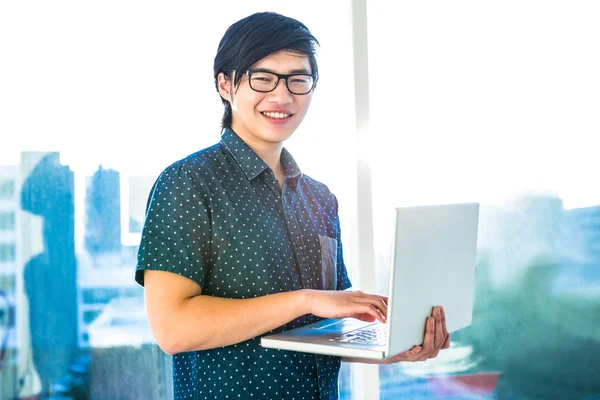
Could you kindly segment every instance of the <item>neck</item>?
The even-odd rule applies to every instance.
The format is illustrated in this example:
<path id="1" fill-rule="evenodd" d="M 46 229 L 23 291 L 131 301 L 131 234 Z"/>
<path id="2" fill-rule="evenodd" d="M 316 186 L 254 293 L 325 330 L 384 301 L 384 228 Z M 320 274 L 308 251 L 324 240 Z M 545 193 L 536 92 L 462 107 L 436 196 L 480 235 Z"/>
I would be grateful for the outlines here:
<path id="1" fill-rule="evenodd" d="M 274 172 L 278 178 L 283 176 L 283 170 L 280 159 L 283 146 L 283 142 L 268 142 L 260 139 L 250 134 L 245 134 L 243 130 L 239 132 L 232 127 L 234 131 Z"/>
<path id="2" fill-rule="evenodd" d="M 245 141 L 249 147 L 271 168 L 276 174 L 282 170 L 281 161 L 280 163 L 281 152 L 283 147 L 282 143 L 263 143 L 265 142 L 253 143 Z"/>

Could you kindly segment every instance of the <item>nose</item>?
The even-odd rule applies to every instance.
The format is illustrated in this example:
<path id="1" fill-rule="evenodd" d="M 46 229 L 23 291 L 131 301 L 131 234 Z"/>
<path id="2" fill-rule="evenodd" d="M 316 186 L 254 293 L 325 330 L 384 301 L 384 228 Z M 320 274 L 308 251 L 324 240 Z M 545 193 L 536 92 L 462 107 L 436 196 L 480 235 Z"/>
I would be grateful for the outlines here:
<path id="1" fill-rule="evenodd" d="M 288 104 L 292 102 L 293 98 L 287 87 L 286 83 L 284 79 L 280 79 L 275 89 L 271 93 L 270 91 L 269 101 L 280 104 Z"/>

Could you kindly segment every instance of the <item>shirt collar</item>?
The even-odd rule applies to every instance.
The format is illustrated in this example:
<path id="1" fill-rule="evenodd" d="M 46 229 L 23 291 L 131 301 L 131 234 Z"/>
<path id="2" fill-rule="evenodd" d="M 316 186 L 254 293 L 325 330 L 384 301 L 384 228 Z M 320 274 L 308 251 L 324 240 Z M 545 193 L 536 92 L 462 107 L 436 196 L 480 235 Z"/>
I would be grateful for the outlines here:
<path id="1" fill-rule="evenodd" d="M 225 128 L 221 137 L 221 143 L 229 151 L 248 179 L 252 180 L 270 167 L 230 128 Z M 301 170 L 287 149 L 283 148 L 280 158 L 285 175 L 289 183 L 295 188 L 299 179 L 302 175 Z"/>
<path id="2" fill-rule="evenodd" d="M 292 156 L 286 148 L 282 148 L 281 158 L 280 158 L 284 172 L 289 185 L 295 189 L 299 180 L 302 176 L 302 172 Z"/>

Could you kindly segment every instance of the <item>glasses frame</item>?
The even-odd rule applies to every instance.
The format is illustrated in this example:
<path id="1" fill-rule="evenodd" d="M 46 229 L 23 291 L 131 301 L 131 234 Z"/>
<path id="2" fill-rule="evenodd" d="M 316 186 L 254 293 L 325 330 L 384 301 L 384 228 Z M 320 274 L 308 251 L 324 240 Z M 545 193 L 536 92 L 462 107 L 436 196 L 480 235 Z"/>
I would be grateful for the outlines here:
<path id="1" fill-rule="evenodd" d="M 286 87 L 288 91 L 292 94 L 297 95 L 305 95 L 309 93 L 314 89 L 316 82 L 317 78 L 315 74 L 298 74 L 300 73 L 292 74 L 279 74 L 271 71 L 259 70 L 247 70 L 244 74 L 248 76 L 249 87 L 253 90 L 257 92 L 264 93 L 268 93 L 274 91 L 277 87 L 281 79 L 285 80 Z M 276 83 L 272 90 L 258 90 L 252 87 L 252 83 L 251 75 L 254 73 L 268 73 L 274 75 L 278 78 Z M 292 91 L 289 86 L 288 78 L 293 76 L 309 76 L 313 79 L 311 88 L 307 92 L 303 93 L 297 93 Z"/>

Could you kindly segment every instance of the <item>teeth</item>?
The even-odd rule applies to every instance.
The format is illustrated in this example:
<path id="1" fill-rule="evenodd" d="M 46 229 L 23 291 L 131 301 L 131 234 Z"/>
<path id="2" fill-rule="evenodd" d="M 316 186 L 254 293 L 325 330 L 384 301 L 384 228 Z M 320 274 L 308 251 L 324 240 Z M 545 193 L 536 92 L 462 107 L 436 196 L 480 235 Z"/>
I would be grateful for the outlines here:
<path id="1" fill-rule="evenodd" d="M 281 113 L 263 112 L 263 114 L 267 116 L 272 118 L 276 118 L 280 119 L 289 117 L 290 115 L 291 114 Z"/>

